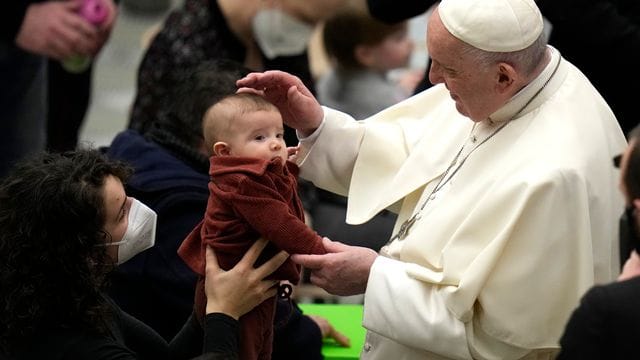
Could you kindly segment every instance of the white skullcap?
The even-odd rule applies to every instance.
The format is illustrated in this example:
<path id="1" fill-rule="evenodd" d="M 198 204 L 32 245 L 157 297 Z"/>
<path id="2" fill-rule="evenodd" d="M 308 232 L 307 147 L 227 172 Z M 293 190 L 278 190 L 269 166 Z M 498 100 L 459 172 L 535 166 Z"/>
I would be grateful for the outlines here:
<path id="1" fill-rule="evenodd" d="M 444 25 L 451 34 L 460 40 L 482 50 L 493 52 L 509 52 L 521 50 L 529 46 L 539 37 L 543 30 L 543 20 L 540 12 L 533 0 L 443 0 L 438 7 L 439 15 Z"/>

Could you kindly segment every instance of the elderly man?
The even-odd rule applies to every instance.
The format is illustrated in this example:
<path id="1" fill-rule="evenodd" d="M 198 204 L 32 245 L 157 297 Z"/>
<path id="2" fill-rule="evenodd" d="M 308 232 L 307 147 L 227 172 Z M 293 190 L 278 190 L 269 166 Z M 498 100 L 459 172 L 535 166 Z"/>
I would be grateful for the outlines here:
<path id="1" fill-rule="evenodd" d="M 583 74 L 544 41 L 542 16 L 532 0 L 443 0 L 433 12 L 428 24 L 427 45 L 433 61 L 428 78 L 436 86 L 359 123 L 345 114 L 321 107 L 299 80 L 281 71 L 251 74 L 237 83 L 263 95 L 279 106 L 288 124 L 297 129 L 302 140 L 298 156 L 303 176 L 323 188 L 349 196 L 347 223 L 362 223 L 385 207 L 399 212 L 392 239 L 379 253 L 326 240 L 328 254 L 319 256 L 295 255 L 294 260 L 313 270 L 311 281 L 333 293 L 344 295 L 365 292 L 363 325 L 369 330 L 361 359 L 478 358 L 482 359 L 553 358 L 559 349 L 558 340 L 569 316 L 584 292 L 595 283 L 610 281 L 618 271 L 617 251 L 612 244 L 617 234 L 617 222 L 623 201 L 616 189 L 617 173 L 611 167 L 611 158 L 625 149 L 625 139 L 609 107 Z"/>

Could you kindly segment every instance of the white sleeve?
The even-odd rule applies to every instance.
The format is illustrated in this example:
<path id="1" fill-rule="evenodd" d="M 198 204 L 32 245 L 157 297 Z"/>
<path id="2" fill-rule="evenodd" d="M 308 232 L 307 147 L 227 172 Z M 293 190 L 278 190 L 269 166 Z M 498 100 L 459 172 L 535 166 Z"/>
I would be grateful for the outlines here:
<path id="1" fill-rule="evenodd" d="M 468 349 L 465 324 L 453 316 L 446 306 L 437 287 L 410 277 L 406 270 L 406 263 L 388 258 L 380 255 L 372 265 L 365 296 L 365 302 L 363 320 L 363 326 L 367 329 L 411 347 L 427 350 L 453 358 L 466 359 L 472 359 Z"/>

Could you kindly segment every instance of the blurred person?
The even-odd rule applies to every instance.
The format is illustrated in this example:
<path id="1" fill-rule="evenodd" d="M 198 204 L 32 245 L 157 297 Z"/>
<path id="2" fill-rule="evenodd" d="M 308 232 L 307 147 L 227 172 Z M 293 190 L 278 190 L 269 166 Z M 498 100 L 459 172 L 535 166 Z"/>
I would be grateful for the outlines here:
<path id="1" fill-rule="evenodd" d="M 123 185 L 131 170 L 122 163 L 108 160 L 94 149 L 61 154 L 45 153 L 20 161 L 0 185 L 0 293 L 4 294 L 0 300 L 0 356 L 18 359 L 64 358 L 81 359 L 168 359 L 168 345 L 156 332 L 119 308 L 105 293 L 107 272 L 154 244 L 156 214 L 137 200 L 126 195 Z M 237 359 L 237 319 L 256 305 L 275 295 L 274 280 L 261 280 L 282 264 L 288 256 L 283 251 L 256 269 L 252 266 L 266 242 L 260 240 L 234 268 L 226 272 L 219 268 L 211 248 L 207 255 L 207 316 L 204 351 L 208 354 L 199 359 Z"/>
<path id="2" fill-rule="evenodd" d="M 640 208 L 640 127 L 636 126 L 628 135 L 629 144 L 621 157 L 617 157 L 616 167 L 620 166 L 620 188 L 626 203 L 626 221 L 621 223 L 625 225 L 619 232 L 628 236 L 627 241 L 632 249 L 616 282 L 592 287 L 582 298 L 579 305 L 572 314 L 560 339 L 561 351 L 557 359 L 631 359 L 637 356 L 636 340 L 640 335 L 640 312 L 636 304 L 640 296 L 640 258 L 637 251 L 640 249 L 639 214 L 637 209 Z"/>
<path id="3" fill-rule="evenodd" d="M 74 150 L 78 143 L 79 131 L 85 119 L 91 99 L 95 58 L 92 59 L 86 69 L 75 70 L 71 71 L 65 68 L 61 62 L 54 59 L 49 58 L 47 63 L 48 71 L 47 85 L 48 85 L 46 140 L 46 150 L 60 152 Z M 90 5 L 109 8 L 112 12 L 116 10 L 113 4 L 119 4 L 119 0 L 98 0 Z M 116 13 L 113 18 L 107 18 L 107 21 L 115 22 Z M 93 10 L 97 13 L 102 10 Z"/>
<path id="4" fill-rule="evenodd" d="M 618 255 L 611 241 L 617 233 L 617 213 L 622 204 L 616 189 L 617 174 L 609 161 L 627 145 L 623 134 L 609 106 L 582 73 L 546 43 L 541 13 L 532 0 L 442 0 L 428 20 L 427 45 L 432 61 L 428 78 L 435 86 L 360 122 L 345 114 L 322 106 L 295 76 L 278 71 L 251 74 L 237 83 L 243 90 L 261 94 L 279 107 L 286 123 L 297 130 L 301 139 L 299 156 L 302 176 L 318 186 L 349 197 L 347 222 L 357 224 L 366 221 L 383 209 L 390 208 L 399 214 L 392 238 L 379 252 L 325 240 L 326 255 L 292 255 L 294 261 L 311 270 L 311 282 L 338 296 L 365 293 L 363 325 L 368 331 L 361 359 L 496 358 L 552 359 L 558 352 L 561 332 L 578 300 L 592 285 L 611 281 L 618 272 Z"/>
<path id="5" fill-rule="evenodd" d="M 357 119 L 363 119 L 409 97 L 420 77 L 415 77 L 407 84 L 401 84 L 389 78 L 389 71 L 396 69 L 402 69 L 408 66 L 413 47 L 412 41 L 408 36 L 408 22 L 405 20 L 392 25 L 387 25 L 372 18 L 367 14 L 354 9 L 338 12 L 324 23 L 322 37 L 325 50 L 332 63 L 331 69 L 318 82 L 318 99 L 322 105 L 328 106 L 347 113 Z"/>
<path id="6" fill-rule="evenodd" d="M 611 75 L 610 69 L 625 69 L 625 78 L 636 79 L 640 77 L 640 70 L 637 65 L 640 61 L 640 4 L 633 0 L 588 0 L 578 1 L 536 0 L 538 7 L 551 24 L 549 43 L 561 51 L 563 56 L 580 68 L 602 95 L 612 109 L 625 134 L 628 134 L 637 123 L 636 99 L 634 95 L 640 91 L 640 83 L 633 81 L 622 87 L 618 78 Z"/>
<path id="7" fill-rule="evenodd" d="M 14 162 L 27 155 L 44 149 L 46 145 L 46 126 L 48 106 L 47 59 L 61 61 L 77 55 L 94 57 L 108 39 L 116 14 L 115 7 L 112 0 L 103 0 L 109 11 L 106 21 L 99 27 L 94 26 L 77 14 L 82 2 L 71 0 L 66 1 L 4 1 L 0 7 L 0 22 L 2 27 L 0 45 L 0 76 L 3 83 L 8 84 L 0 95 L 0 105 L 5 111 L 0 129 L 0 177 L 4 176 Z"/>
<path id="8" fill-rule="evenodd" d="M 184 5 L 170 14 L 158 34 L 154 37 L 141 62 L 138 70 L 137 91 L 129 121 L 129 128 L 135 129 L 144 134 L 152 123 L 158 119 L 159 111 L 164 101 L 170 101 L 167 97 L 172 85 L 168 78 L 171 69 L 195 65 L 205 60 L 228 59 L 236 61 L 255 71 L 278 69 L 293 73 L 300 77 L 310 89 L 315 89 L 309 66 L 307 48 L 314 26 L 329 16 L 346 3 L 346 0 L 185 0 Z M 287 130 L 287 144 L 294 145 L 297 140 L 292 131 Z"/>

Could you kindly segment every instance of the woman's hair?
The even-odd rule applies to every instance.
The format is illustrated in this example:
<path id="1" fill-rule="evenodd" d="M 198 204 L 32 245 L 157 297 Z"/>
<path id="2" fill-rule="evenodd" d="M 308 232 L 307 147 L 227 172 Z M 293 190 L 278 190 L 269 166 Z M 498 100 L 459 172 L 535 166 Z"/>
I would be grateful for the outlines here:
<path id="1" fill-rule="evenodd" d="M 401 22 L 394 24 L 387 24 L 373 18 L 368 14 L 348 6 L 345 10 L 341 10 L 326 21 L 323 28 L 323 44 L 329 58 L 335 61 L 337 68 L 344 70 L 355 70 L 362 69 L 363 65 L 358 60 L 355 55 L 356 46 L 365 45 L 372 46 L 380 43 L 388 36 L 402 29 L 406 26 L 406 22 Z"/>
<path id="2" fill-rule="evenodd" d="M 208 108 L 223 98 L 237 91 L 236 81 L 248 74 L 249 70 L 240 63 L 230 60 L 218 60 L 214 61 L 205 61 L 196 66 L 185 69 L 177 69 L 170 75 L 171 81 L 175 86 L 166 100 L 166 105 L 145 137 L 169 149 L 178 157 L 192 166 L 207 173 L 209 164 L 208 157 L 198 152 L 203 140 L 203 117 Z"/>
<path id="3" fill-rule="evenodd" d="M 74 327 L 91 331 L 104 332 L 109 312 L 101 293 L 105 275 L 113 266 L 113 261 L 107 257 L 105 247 L 95 245 L 104 244 L 109 235 L 103 230 L 105 222 L 104 193 L 105 180 L 110 174 L 125 182 L 131 170 L 122 163 L 107 160 L 96 150 L 80 150 L 63 154 L 43 153 L 20 162 L 0 184 L 0 352 L 9 354 L 19 352 L 41 333 Z"/>

